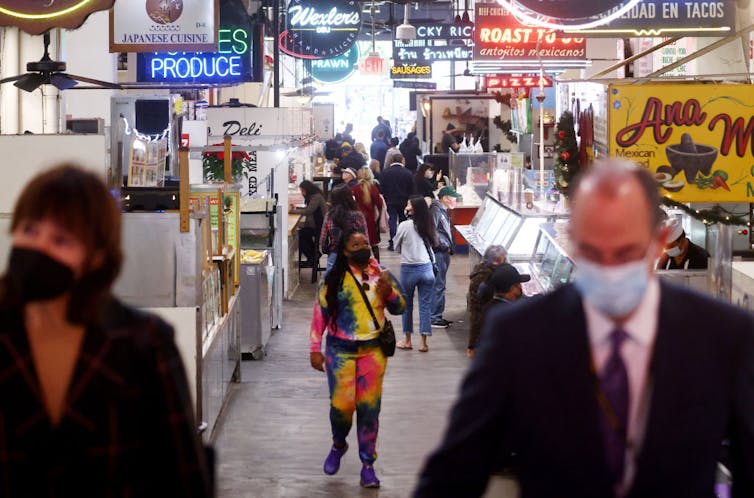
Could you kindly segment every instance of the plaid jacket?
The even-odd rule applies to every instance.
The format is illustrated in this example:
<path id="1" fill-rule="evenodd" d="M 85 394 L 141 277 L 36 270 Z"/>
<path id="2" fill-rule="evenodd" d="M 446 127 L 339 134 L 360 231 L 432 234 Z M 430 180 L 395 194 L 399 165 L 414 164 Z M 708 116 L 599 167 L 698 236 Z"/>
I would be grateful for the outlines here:
<path id="1" fill-rule="evenodd" d="M 87 329 L 68 392 L 62 417 L 57 426 L 52 426 L 46 411 L 20 312 L 0 310 L 0 497 L 51 497 L 76 496 L 121 497 L 162 496 L 204 497 L 210 495 L 210 474 L 196 429 L 184 368 L 173 340 L 171 327 L 155 316 L 136 311 L 114 302 L 108 311 L 106 325 Z"/>

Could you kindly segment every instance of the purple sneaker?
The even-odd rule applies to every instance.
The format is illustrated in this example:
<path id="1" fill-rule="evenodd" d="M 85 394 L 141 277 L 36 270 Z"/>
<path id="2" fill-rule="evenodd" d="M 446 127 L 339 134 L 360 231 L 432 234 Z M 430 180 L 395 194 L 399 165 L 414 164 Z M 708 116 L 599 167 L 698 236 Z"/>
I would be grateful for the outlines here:
<path id="1" fill-rule="evenodd" d="M 380 482 L 375 473 L 373 466 L 367 465 L 363 465 L 361 472 L 361 476 L 360 485 L 365 488 L 380 488 Z"/>
<path id="2" fill-rule="evenodd" d="M 324 463 L 324 473 L 328 475 L 333 475 L 337 473 L 340 467 L 340 462 L 342 457 L 346 452 L 348 448 L 347 442 L 342 448 L 337 448 L 334 444 L 332 447 Z"/>

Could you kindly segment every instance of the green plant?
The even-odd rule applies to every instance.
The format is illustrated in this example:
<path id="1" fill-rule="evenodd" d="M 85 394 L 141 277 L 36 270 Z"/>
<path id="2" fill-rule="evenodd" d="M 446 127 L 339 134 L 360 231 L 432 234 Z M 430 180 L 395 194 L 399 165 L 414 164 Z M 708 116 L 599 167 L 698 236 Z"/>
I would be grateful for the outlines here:
<path id="1" fill-rule="evenodd" d="M 224 181 L 224 152 L 204 152 L 202 155 L 203 175 L 205 181 Z M 251 169 L 251 159 L 248 153 L 244 151 L 233 151 L 231 159 L 231 173 L 232 177 L 231 181 L 237 182 L 243 179 L 243 177 L 249 173 Z M 213 145 L 222 147 L 223 143 Z"/>
<path id="2" fill-rule="evenodd" d="M 495 116 L 493 119 L 493 123 L 505 134 L 508 140 L 512 143 L 518 143 L 518 135 L 512 132 L 512 124 L 511 120 L 502 120 L 501 116 Z"/>

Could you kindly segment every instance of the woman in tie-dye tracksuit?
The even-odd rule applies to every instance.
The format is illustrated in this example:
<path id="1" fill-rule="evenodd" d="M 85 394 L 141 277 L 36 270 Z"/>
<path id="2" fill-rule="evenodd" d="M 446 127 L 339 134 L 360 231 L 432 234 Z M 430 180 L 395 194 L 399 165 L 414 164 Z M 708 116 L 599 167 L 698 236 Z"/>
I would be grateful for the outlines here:
<path id="1" fill-rule="evenodd" d="M 387 360 L 379 345 L 379 332 L 385 320 L 385 309 L 394 314 L 401 314 L 405 308 L 405 300 L 398 281 L 387 271 L 383 271 L 376 260 L 372 257 L 368 238 L 361 232 L 346 232 L 340 242 L 336 261 L 331 271 L 320 284 L 315 302 L 310 337 L 310 360 L 314 369 L 327 371 L 331 402 L 330 419 L 333 437 L 333 445 L 324 463 L 324 473 L 331 475 L 339 470 L 340 460 L 348 448 L 346 438 L 351 428 L 354 410 L 357 415 L 357 435 L 359 446 L 359 456 L 362 462 L 361 485 L 365 487 L 380 487 L 372 465 L 377 455 L 375 450 L 379 421 L 382 385 Z M 379 324 L 377 328 L 358 287 L 364 290 Z M 325 356 L 320 352 L 324 330 L 328 329 Z"/>

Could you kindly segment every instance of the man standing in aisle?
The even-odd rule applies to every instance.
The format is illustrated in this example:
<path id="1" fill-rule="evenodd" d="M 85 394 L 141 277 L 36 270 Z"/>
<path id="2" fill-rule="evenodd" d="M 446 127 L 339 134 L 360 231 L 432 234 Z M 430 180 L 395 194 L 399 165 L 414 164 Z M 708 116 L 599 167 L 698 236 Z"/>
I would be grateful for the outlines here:
<path id="1" fill-rule="evenodd" d="M 594 165 L 575 187 L 570 232 L 577 271 L 574 284 L 566 284 L 553 292 L 493 312 L 486 321 L 482 340 L 463 383 L 442 444 L 426 462 L 414 497 L 474 497 L 482 495 L 489 476 L 507 455 L 516 454 L 522 496 L 533 498 L 586 498 L 609 497 L 644 498 L 706 498 L 714 496 L 715 476 L 722 440 L 729 439 L 734 498 L 754 497 L 754 317 L 746 311 L 659 280 L 652 272 L 653 263 L 668 240 L 668 229 L 661 226 L 657 184 L 647 170 L 617 159 Z"/>
<path id="2" fill-rule="evenodd" d="M 379 161 L 380 163 L 380 171 L 384 170 L 390 163 L 386 164 L 385 160 L 388 147 L 385 142 L 384 137 L 384 130 L 379 130 L 370 147 L 370 157 Z"/>
<path id="3" fill-rule="evenodd" d="M 383 133 L 383 140 L 387 146 L 392 134 L 390 128 L 385 121 L 382 116 L 378 116 L 377 119 L 378 123 L 373 129 L 371 133 L 371 137 L 373 141 L 377 138 L 379 132 L 382 131 Z"/>
<path id="4" fill-rule="evenodd" d="M 451 322 L 443 318 L 445 302 L 446 278 L 450 262 L 450 258 L 455 248 L 451 227 L 449 210 L 455 208 L 456 201 L 460 196 L 452 187 L 448 186 L 439 189 L 438 198 L 433 200 L 430 209 L 436 228 L 438 243 L 434 250 L 437 269 L 432 297 L 431 324 L 432 328 L 448 328 Z"/>
<path id="5" fill-rule="evenodd" d="M 393 239 L 396 233 L 398 224 L 406 219 L 404 212 L 413 189 L 413 175 L 405 167 L 405 159 L 400 153 L 394 156 L 394 162 L 386 169 L 382 171 L 380 188 L 387 205 L 389 220 L 389 232 L 390 238 L 388 248 L 389 251 L 393 251 Z"/>

